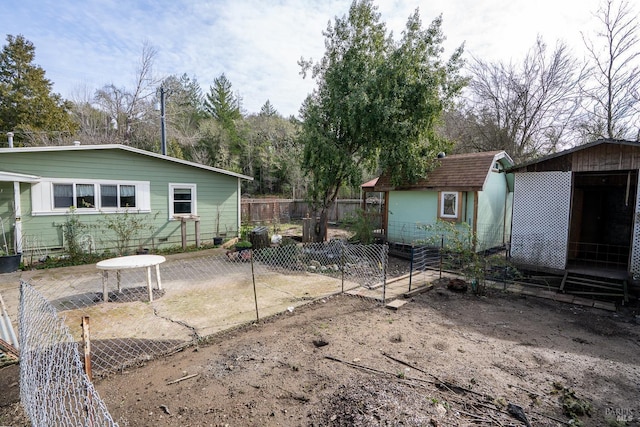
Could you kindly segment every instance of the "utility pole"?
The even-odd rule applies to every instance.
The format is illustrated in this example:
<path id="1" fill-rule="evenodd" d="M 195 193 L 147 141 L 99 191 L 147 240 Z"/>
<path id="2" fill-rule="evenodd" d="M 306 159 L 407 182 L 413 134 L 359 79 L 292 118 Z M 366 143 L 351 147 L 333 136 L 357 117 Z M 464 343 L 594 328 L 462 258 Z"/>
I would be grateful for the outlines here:
<path id="1" fill-rule="evenodd" d="M 166 136 L 165 112 L 165 98 L 166 92 L 162 86 L 160 88 L 160 103 L 161 125 L 161 151 L 162 155 L 167 155 Z"/>

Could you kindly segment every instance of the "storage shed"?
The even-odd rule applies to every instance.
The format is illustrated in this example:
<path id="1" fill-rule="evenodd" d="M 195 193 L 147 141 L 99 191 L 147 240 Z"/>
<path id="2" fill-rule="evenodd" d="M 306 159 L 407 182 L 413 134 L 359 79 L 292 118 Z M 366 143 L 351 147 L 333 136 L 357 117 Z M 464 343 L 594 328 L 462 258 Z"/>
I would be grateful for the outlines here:
<path id="1" fill-rule="evenodd" d="M 640 167 L 640 143 L 621 140 L 600 139 L 593 142 L 570 149 L 510 168 L 515 178 L 514 188 L 511 251 L 511 259 L 520 265 L 566 274 L 587 274 L 596 277 L 617 279 L 624 282 L 640 277 L 640 227 L 637 220 L 640 209 L 638 194 L 638 171 Z M 604 287 L 602 294 L 608 293 Z M 594 287 L 601 286 L 595 282 Z"/>
<path id="2" fill-rule="evenodd" d="M 393 185 L 389 175 L 385 174 L 362 185 L 364 197 L 373 192 L 384 193 L 381 233 L 386 241 L 393 244 L 410 245 L 425 239 L 425 233 L 421 226 L 435 224 L 439 219 L 456 224 L 466 223 L 477 238 L 476 249 L 481 250 L 502 246 L 508 241 L 511 218 L 511 199 L 512 177 L 503 171 L 513 165 L 511 158 L 503 151 L 492 151 L 444 156 L 438 159 L 436 167 L 423 178 L 414 183 Z"/>

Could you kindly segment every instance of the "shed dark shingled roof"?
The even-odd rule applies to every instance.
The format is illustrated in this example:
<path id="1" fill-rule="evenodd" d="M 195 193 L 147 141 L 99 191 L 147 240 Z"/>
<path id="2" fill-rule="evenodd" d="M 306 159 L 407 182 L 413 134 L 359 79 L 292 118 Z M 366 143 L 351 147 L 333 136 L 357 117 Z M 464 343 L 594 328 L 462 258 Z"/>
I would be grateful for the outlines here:
<path id="1" fill-rule="evenodd" d="M 409 190 L 417 190 L 421 189 L 436 190 L 477 191 L 481 191 L 485 182 L 488 173 L 493 166 L 494 157 L 502 151 L 489 151 L 491 152 L 471 153 L 452 155 L 438 159 L 439 165 L 435 169 L 428 173 L 427 177 L 419 180 L 413 184 L 392 186 L 389 174 L 384 174 L 380 176 L 374 186 L 365 189 L 372 191 Z M 371 184 L 372 180 L 362 186 L 364 190 L 366 184 Z"/>

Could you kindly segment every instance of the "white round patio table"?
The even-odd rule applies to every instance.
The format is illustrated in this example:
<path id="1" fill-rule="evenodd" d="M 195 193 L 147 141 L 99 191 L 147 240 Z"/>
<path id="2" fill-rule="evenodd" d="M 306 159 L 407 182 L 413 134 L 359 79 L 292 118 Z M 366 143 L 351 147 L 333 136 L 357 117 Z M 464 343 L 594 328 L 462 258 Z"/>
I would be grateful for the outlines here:
<path id="1" fill-rule="evenodd" d="M 151 267 L 155 267 L 156 282 L 159 290 L 163 289 L 162 288 L 159 267 L 160 264 L 166 261 L 165 257 L 158 255 L 132 255 L 102 260 L 95 265 L 98 269 L 103 270 L 102 274 L 103 290 L 103 298 L 104 302 L 108 302 L 108 293 L 107 288 L 108 270 L 116 270 L 118 292 L 121 291 L 120 275 L 120 271 L 125 269 L 146 268 L 147 272 L 146 276 L 149 299 L 151 303 L 153 300 L 153 294 L 151 282 Z"/>

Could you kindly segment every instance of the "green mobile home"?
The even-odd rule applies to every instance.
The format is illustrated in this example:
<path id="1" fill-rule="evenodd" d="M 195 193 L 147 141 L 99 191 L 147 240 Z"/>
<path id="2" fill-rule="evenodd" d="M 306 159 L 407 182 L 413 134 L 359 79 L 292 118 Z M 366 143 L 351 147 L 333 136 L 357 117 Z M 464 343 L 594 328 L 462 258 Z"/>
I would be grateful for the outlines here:
<path id="1" fill-rule="evenodd" d="M 199 238 L 205 241 L 225 232 L 230 238 L 238 234 L 240 226 L 240 184 L 242 179 L 251 180 L 248 176 L 121 145 L 76 145 L 66 146 L 0 149 L 0 213 L 3 223 L 5 240 L 26 259 L 29 254 L 41 255 L 63 250 L 65 246 L 64 225 L 72 213 L 84 226 L 82 240 L 89 250 L 113 248 L 113 237 L 104 226 L 115 215 L 130 215 L 143 216 L 149 231 L 132 243 L 146 248 L 180 244 L 185 233 L 191 245 Z"/>
<path id="2" fill-rule="evenodd" d="M 424 178 L 412 184 L 392 185 L 388 174 L 362 185 L 365 196 L 372 191 L 384 194 L 384 205 L 382 211 L 382 234 L 384 239 L 391 243 L 402 245 L 411 245 L 429 238 L 424 226 L 434 224 L 439 220 L 447 221 L 456 224 L 466 223 L 477 238 L 477 250 L 483 250 L 501 246 L 508 242 L 511 219 L 511 202 L 513 186 L 512 175 L 504 173 L 504 169 L 513 165 L 511 158 L 503 151 L 494 151 L 443 156 L 438 159 L 438 165 Z"/>

